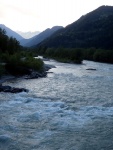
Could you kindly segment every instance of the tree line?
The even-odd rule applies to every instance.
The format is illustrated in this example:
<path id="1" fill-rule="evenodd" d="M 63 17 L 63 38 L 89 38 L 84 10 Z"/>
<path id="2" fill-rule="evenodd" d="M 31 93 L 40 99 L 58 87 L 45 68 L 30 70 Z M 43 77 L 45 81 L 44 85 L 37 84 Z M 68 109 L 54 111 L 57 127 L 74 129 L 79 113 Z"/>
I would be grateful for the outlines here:
<path id="1" fill-rule="evenodd" d="M 0 28 L 0 52 L 5 53 L 7 51 L 11 54 L 15 53 L 16 50 L 17 52 L 18 48 L 19 50 L 21 46 L 20 45 L 19 41 L 16 40 L 16 38 L 10 37 L 9 38 L 6 34 L 6 31 L 5 30 Z"/>
<path id="2" fill-rule="evenodd" d="M 0 28 L 0 76 L 1 76 L 8 73 L 6 68 L 6 64 L 7 66 L 9 65 L 11 69 L 16 68 L 20 68 L 21 72 L 24 72 L 25 69 L 30 69 L 38 71 L 41 71 L 43 68 L 43 61 L 39 59 L 35 59 L 33 53 L 29 51 L 29 50 L 25 48 L 20 45 L 19 41 L 16 40 L 16 38 L 10 37 L 9 38 L 6 34 L 6 31 L 5 30 Z M 16 70 L 17 74 L 19 74 L 19 70 L 17 69 Z"/>
<path id="3" fill-rule="evenodd" d="M 100 62 L 109 63 L 113 63 L 113 50 L 98 49 L 94 48 L 90 48 L 86 49 L 82 48 L 53 48 L 41 47 L 36 50 L 35 48 L 35 50 L 38 54 L 39 55 L 43 55 L 44 57 L 48 57 L 52 58 L 65 62 L 71 62 L 78 63 L 82 63 L 83 60 L 88 60 Z"/>

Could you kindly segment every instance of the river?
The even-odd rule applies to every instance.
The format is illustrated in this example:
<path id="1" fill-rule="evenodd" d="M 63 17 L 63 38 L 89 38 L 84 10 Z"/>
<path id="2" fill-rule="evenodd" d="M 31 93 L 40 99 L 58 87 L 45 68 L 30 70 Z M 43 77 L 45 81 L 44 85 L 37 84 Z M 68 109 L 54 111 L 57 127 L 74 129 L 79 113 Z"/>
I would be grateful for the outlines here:
<path id="1" fill-rule="evenodd" d="M 90 61 L 84 61 L 82 65 L 69 64 L 63 63 L 59 63 L 55 61 L 51 60 L 52 61 L 46 61 L 47 64 L 55 65 L 57 67 L 50 70 L 50 72 L 54 72 L 48 74 L 47 78 L 34 79 L 28 80 L 20 78 L 21 79 L 12 79 L 4 83 L 4 85 L 9 85 L 15 87 L 22 87 L 30 90 L 28 93 L 10 94 L 12 93 L 0 93 L 0 150 L 113 150 L 113 65 L 110 64 L 98 63 Z M 97 70 L 85 70 L 88 68 L 94 68 Z"/>

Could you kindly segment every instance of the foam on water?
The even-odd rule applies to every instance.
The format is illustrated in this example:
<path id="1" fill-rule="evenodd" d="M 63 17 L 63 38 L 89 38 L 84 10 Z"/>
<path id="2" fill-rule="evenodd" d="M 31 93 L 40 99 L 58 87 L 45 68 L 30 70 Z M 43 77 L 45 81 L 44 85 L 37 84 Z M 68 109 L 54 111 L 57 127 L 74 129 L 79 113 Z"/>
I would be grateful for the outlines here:
<path id="1" fill-rule="evenodd" d="M 109 120 L 113 118 L 113 107 L 104 107 L 96 106 L 98 107 L 91 106 L 83 107 L 79 108 L 75 111 L 69 108 L 66 103 L 59 101 L 52 101 L 49 99 L 34 98 L 24 93 L 20 93 L 22 94 L 15 94 L 14 99 L 8 102 L 4 102 L 2 106 L 1 104 L 0 111 L 0 115 L 4 114 L 4 117 L 8 118 L 7 119 L 7 125 L 3 118 L 2 117 L 2 122 L 0 126 L 1 131 L 0 132 L 1 136 L 0 137 L 0 142 L 3 147 L 6 142 L 10 145 L 13 139 L 15 143 L 15 138 L 21 138 L 21 140 L 25 138 L 26 138 L 26 141 L 23 141 L 23 144 L 27 144 L 28 141 L 29 145 L 31 149 L 31 145 L 36 145 L 40 146 L 38 148 L 46 149 L 47 141 L 50 140 L 50 141 L 57 136 L 62 133 L 63 135 L 62 139 L 63 138 L 67 137 L 67 134 L 71 137 L 73 133 L 77 133 L 84 129 L 89 125 L 96 121 L 100 120 L 101 119 Z M 3 135 L 4 131 L 5 131 L 7 135 Z M 45 146 L 42 146 L 43 141 Z M 64 149 L 66 148 L 61 148 Z"/>
<path id="2" fill-rule="evenodd" d="M 52 70 L 54 74 L 45 78 L 37 80 L 18 80 L 14 82 L 8 82 L 9 85 L 14 86 L 23 87 L 29 89 L 29 93 L 9 94 L 1 94 L 0 111 L 0 150 L 66 150 L 113 150 L 113 96 L 112 90 L 113 86 L 112 82 L 113 80 L 112 74 L 113 66 L 105 64 L 103 69 L 100 64 L 86 62 L 86 65 L 78 66 L 80 65 L 73 65 L 69 64 L 57 63 L 57 68 Z M 98 69 L 94 72 L 88 71 L 85 69 L 89 67 Z"/>
<path id="3" fill-rule="evenodd" d="M 2 119 L 2 122 L 0 126 L 1 129 L 0 134 L 2 135 L 0 139 L 0 143 L 4 146 L 4 142 L 5 144 L 7 142 L 11 144 L 12 143 L 7 141 L 15 140 L 16 137 L 23 139 L 26 138 L 26 142 L 27 142 L 31 141 L 31 145 L 35 145 L 36 140 L 38 144 L 42 147 L 41 143 L 45 141 L 45 145 L 47 144 L 46 141 L 47 139 L 52 140 L 53 137 L 58 134 L 62 132 L 63 134 L 63 138 L 69 134 L 68 136 L 72 135 L 73 134 L 69 132 L 79 132 L 84 129 L 89 125 L 96 121 L 98 121 L 102 118 L 102 121 L 107 119 L 107 121 L 113 118 L 113 107 L 91 106 L 80 107 L 74 111 L 74 110 L 69 108 L 67 104 L 65 102 L 57 101 L 53 101 L 50 99 L 43 99 L 35 97 L 36 98 L 34 98 L 28 94 L 24 93 L 20 93 L 22 94 L 16 94 L 12 97 L 14 98 L 8 102 L 3 102 L 0 108 L 0 114 L 4 116 Z M 3 134 L 5 130 L 7 136 Z M 7 125 L 5 120 L 4 119 L 4 118 L 7 120 Z M 16 136 L 15 138 L 15 134 L 16 132 Z M 27 137 L 26 135 L 27 132 Z"/>
<path id="4" fill-rule="evenodd" d="M 55 127 L 60 129 L 71 127 L 71 126 L 77 128 L 83 127 L 85 125 L 89 123 L 95 118 L 101 118 L 99 117 L 108 118 L 113 117 L 113 107 L 92 106 L 89 106 L 81 107 L 75 110 L 69 108 L 67 104 L 65 102 L 57 101 L 52 101 L 49 99 L 45 99 L 29 97 L 28 96 L 26 93 L 22 93 L 20 94 L 16 94 L 13 100 L 9 101 L 10 102 L 5 102 L 1 105 L 0 109 L 1 113 L 3 113 L 7 112 L 7 114 L 9 110 L 10 120 L 13 116 L 19 122 L 34 122 L 36 123 L 40 121 L 46 122 L 47 120 L 47 124 L 49 121 L 50 126 Z M 12 111 L 16 113 L 12 114 L 11 113 Z"/>

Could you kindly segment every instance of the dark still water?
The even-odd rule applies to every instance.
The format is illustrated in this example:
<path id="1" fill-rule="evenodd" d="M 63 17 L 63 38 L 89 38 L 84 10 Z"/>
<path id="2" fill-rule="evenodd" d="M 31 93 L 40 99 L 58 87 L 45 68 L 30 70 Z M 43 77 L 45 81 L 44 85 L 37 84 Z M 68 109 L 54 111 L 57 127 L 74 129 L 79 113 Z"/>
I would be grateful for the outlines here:
<path id="1" fill-rule="evenodd" d="M 79 65 L 59 63 L 54 61 L 49 61 L 45 63 L 51 64 L 56 66 L 56 68 L 49 70 L 54 73 L 49 73 L 47 78 L 35 79 L 31 80 L 19 79 L 11 80 L 3 84 L 10 85 L 16 87 L 23 87 L 29 89 L 29 93 L 12 94 L 8 93 L 0 93 L 0 150 L 113 150 L 113 65 L 107 64 L 98 63 L 87 61 L 83 61 L 84 65 Z M 89 70 L 85 70 L 88 68 L 95 68 L 97 71 Z"/>

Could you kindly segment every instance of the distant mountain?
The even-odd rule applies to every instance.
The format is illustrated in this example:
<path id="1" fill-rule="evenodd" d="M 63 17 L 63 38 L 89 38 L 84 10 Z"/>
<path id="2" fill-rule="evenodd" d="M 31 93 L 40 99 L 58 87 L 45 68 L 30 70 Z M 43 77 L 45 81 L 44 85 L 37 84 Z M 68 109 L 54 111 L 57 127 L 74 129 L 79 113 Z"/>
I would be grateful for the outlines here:
<path id="1" fill-rule="evenodd" d="M 17 39 L 19 41 L 23 39 L 24 38 L 17 33 L 9 28 L 2 24 L 0 24 L 0 28 L 7 30 L 6 31 L 6 36 L 7 34 L 10 38 L 12 35 L 12 37 Z"/>
<path id="2" fill-rule="evenodd" d="M 62 26 L 55 26 L 50 29 L 51 28 L 49 28 L 45 30 L 39 34 L 35 36 L 34 37 L 29 39 L 25 39 L 20 41 L 21 45 L 28 47 L 30 47 L 38 44 L 44 40 L 49 37 L 54 33 L 59 30 L 63 28 Z"/>
<path id="3" fill-rule="evenodd" d="M 31 32 L 27 32 L 15 31 L 24 38 L 27 39 L 31 38 L 39 34 L 40 32 L 39 31 Z"/>
<path id="4" fill-rule="evenodd" d="M 74 48 L 88 48 L 92 47 L 106 49 L 113 49 L 113 6 L 101 6 L 95 10 L 83 16 L 79 19 L 73 23 L 64 28 L 59 31 L 58 31 L 51 36 L 50 37 L 39 44 L 38 45 L 38 46 L 55 47 L 64 47 L 69 48 L 67 47 Z"/>

